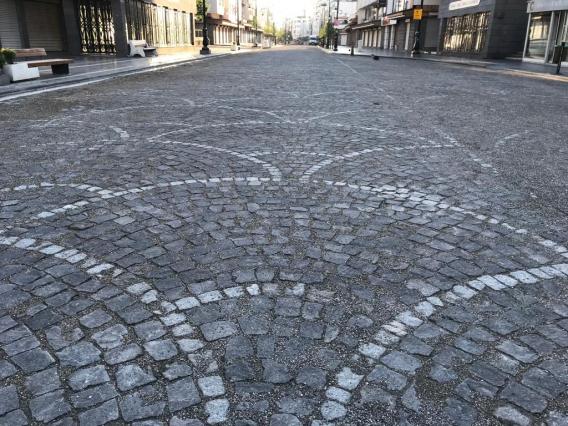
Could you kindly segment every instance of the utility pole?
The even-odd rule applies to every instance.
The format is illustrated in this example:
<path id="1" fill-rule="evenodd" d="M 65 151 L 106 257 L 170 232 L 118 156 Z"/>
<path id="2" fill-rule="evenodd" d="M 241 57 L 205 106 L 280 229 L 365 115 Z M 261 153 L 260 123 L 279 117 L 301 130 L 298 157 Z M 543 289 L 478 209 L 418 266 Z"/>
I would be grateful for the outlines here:
<path id="1" fill-rule="evenodd" d="M 203 45 L 200 51 L 200 54 L 205 55 L 210 54 L 211 52 L 209 48 L 209 42 L 207 22 L 207 12 L 206 1 L 208 0 L 202 0 L 202 31 Z"/>

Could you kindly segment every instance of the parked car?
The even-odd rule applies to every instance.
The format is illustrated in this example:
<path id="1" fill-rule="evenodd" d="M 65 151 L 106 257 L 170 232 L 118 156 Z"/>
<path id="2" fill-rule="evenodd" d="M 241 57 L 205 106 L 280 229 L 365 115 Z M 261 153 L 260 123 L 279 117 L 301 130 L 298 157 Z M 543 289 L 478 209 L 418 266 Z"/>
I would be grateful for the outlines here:
<path id="1" fill-rule="evenodd" d="M 309 41 L 309 45 L 311 46 L 315 46 L 319 45 L 319 40 L 318 36 L 310 36 Z"/>

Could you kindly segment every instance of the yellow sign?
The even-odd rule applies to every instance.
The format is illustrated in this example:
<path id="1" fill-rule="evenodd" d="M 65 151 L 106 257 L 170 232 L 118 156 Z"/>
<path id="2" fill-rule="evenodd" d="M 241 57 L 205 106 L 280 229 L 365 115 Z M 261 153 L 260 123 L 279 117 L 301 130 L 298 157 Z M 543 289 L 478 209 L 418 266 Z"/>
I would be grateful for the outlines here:
<path id="1" fill-rule="evenodd" d="M 423 9 L 414 9 L 413 12 L 413 20 L 422 20 L 423 13 Z"/>

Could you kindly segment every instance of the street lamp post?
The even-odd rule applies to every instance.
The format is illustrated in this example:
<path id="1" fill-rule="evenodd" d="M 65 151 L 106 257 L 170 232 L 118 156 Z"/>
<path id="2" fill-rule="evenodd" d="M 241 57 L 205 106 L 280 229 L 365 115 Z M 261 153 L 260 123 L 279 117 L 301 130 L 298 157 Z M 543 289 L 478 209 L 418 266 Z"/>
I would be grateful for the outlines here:
<path id="1" fill-rule="evenodd" d="M 258 47 L 258 0 L 255 0 L 255 38 L 254 47 Z"/>
<path id="2" fill-rule="evenodd" d="M 331 11 L 331 0 L 328 0 L 328 19 L 326 31 L 326 48 L 329 49 L 330 49 L 331 45 L 330 33 L 331 21 L 331 16 L 332 18 Z"/>
<path id="3" fill-rule="evenodd" d="M 236 39 L 237 51 L 240 47 L 240 6 L 241 0 L 237 0 L 237 37 Z"/>
<path id="4" fill-rule="evenodd" d="M 421 14 L 420 19 L 418 22 L 417 31 L 416 29 L 415 36 L 414 45 L 412 51 L 412 55 L 420 54 L 420 46 L 421 28 L 423 16 L 423 6 L 424 0 L 421 0 L 420 6 Z"/>
<path id="5" fill-rule="evenodd" d="M 202 0 L 202 25 L 203 45 L 200 51 L 200 54 L 205 55 L 207 55 L 211 53 L 210 49 L 209 48 L 209 42 L 207 22 L 207 13 L 206 0 Z"/>
<path id="6" fill-rule="evenodd" d="M 335 29 L 334 48 L 333 50 L 336 52 L 338 51 L 339 36 L 339 32 L 338 29 Z M 340 4 L 339 0 L 337 0 L 336 13 L 336 22 L 338 22 L 339 16 L 339 4 Z"/>

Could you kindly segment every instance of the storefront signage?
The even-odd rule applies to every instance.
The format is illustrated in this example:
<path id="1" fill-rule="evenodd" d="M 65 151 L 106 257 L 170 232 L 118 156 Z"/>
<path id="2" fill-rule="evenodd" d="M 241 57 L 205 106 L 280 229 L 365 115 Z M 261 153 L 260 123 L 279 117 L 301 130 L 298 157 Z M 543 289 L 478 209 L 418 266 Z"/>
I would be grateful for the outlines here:
<path id="1" fill-rule="evenodd" d="M 413 20 L 422 20 L 423 12 L 423 10 L 421 9 L 414 9 L 413 12 Z"/>
<path id="2" fill-rule="evenodd" d="M 460 0 L 452 2 L 449 5 L 449 9 L 450 11 L 462 9 L 472 7 L 478 6 L 480 4 L 480 0 Z"/>

